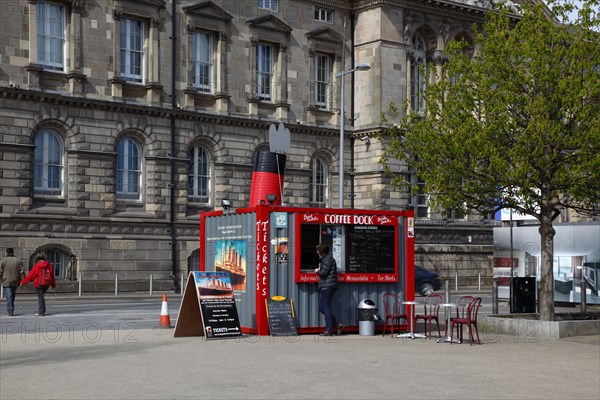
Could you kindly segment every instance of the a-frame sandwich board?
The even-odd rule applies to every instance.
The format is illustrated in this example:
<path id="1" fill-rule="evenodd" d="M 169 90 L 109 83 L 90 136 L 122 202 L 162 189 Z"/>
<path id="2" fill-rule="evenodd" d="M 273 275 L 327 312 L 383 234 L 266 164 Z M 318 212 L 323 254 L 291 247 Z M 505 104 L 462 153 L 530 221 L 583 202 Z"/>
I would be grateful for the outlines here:
<path id="1" fill-rule="evenodd" d="M 180 307 L 179 312 L 174 331 L 174 337 L 199 336 L 205 336 L 204 325 L 200 306 L 200 302 L 193 272 L 190 272 L 188 277 Z"/>

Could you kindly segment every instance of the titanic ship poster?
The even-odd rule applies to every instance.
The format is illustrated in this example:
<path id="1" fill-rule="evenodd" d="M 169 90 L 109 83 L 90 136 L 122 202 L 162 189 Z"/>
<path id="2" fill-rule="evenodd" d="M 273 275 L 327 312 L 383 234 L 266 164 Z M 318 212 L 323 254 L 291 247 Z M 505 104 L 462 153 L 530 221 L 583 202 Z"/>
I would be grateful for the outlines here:
<path id="1" fill-rule="evenodd" d="M 246 240 L 217 240 L 214 242 L 215 256 L 215 270 L 218 272 L 229 272 L 231 281 L 232 289 L 238 291 L 246 291 Z"/>

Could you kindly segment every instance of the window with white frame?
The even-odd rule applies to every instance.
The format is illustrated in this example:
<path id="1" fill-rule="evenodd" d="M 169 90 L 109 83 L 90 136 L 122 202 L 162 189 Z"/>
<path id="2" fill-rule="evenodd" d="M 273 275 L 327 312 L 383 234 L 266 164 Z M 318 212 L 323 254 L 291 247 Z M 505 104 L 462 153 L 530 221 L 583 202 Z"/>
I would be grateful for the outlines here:
<path id="1" fill-rule="evenodd" d="M 333 19 L 334 11 L 318 7 L 316 7 L 315 10 L 315 20 L 320 21 L 331 23 L 333 23 Z"/>
<path id="2" fill-rule="evenodd" d="M 36 18 L 37 38 L 38 48 L 37 53 L 38 63 L 48 70 L 60 71 L 64 71 L 65 26 L 65 11 L 64 6 L 58 4 L 45 2 L 38 2 L 36 5 Z"/>
<path id="3" fill-rule="evenodd" d="M 209 153 L 205 147 L 201 146 L 194 146 L 189 153 L 188 187 L 188 198 L 190 202 L 201 203 L 210 203 L 211 183 L 211 158 Z"/>
<path id="4" fill-rule="evenodd" d="M 201 32 L 194 32 L 192 36 L 192 86 L 204 92 L 212 92 L 213 74 L 213 36 L 207 33 Z"/>
<path id="5" fill-rule="evenodd" d="M 429 218 L 429 195 L 424 192 L 425 182 L 419 179 L 416 174 L 411 174 L 411 185 L 410 189 L 411 203 L 411 208 L 413 209 L 415 217 L 420 218 Z"/>
<path id="6" fill-rule="evenodd" d="M 138 200 L 140 197 L 140 190 L 142 169 L 141 164 L 141 149 L 139 144 L 132 138 L 126 137 L 120 139 L 117 146 L 116 186 L 117 198 L 122 199 L 127 199 Z"/>
<path id="7" fill-rule="evenodd" d="M 273 65 L 273 61 L 274 51 L 273 46 L 265 44 L 258 44 L 256 50 L 257 85 L 257 91 L 256 96 L 263 100 L 271 100 L 272 98 Z"/>
<path id="8" fill-rule="evenodd" d="M 257 0 L 257 4 L 258 8 L 262 9 L 266 9 L 272 11 L 278 11 L 278 0 Z"/>
<path id="9" fill-rule="evenodd" d="M 315 205 L 326 207 L 328 199 L 328 174 L 329 174 L 327 161 L 321 157 L 318 156 L 313 158 L 312 163 L 311 200 L 311 202 Z"/>
<path id="10" fill-rule="evenodd" d="M 52 249 L 50 250 L 46 250 L 45 252 L 49 263 L 52 265 L 56 280 L 57 279 L 65 279 L 65 262 L 68 262 L 69 258 L 68 255 L 56 249 Z"/>
<path id="11" fill-rule="evenodd" d="M 143 74 L 144 52 L 143 50 L 144 36 L 143 22 L 135 19 L 123 18 L 120 22 L 120 68 L 121 77 L 127 81 L 139 83 L 143 82 Z"/>
<path id="12" fill-rule="evenodd" d="M 34 190 L 35 194 L 56 196 L 62 194 L 63 170 L 63 142 L 60 136 L 55 132 L 51 130 L 45 130 L 38 133 L 35 138 L 34 167 Z"/>
<path id="13" fill-rule="evenodd" d="M 29 258 L 29 268 L 31 269 L 35 263 L 35 256 L 41 253 L 45 255 L 48 261 L 52 266 L 55 277 L 57 280 L 64 279 L 68 279 L 68 269 L 71 259 L 70 255 L 58 246 L 52 245 L 47 245 L 35 250 Z"/>
<path id="14" fill-rule="evenodd" d="M 421 113 L 424 111 L 425 104 L 424 99 L 424 94 L 426 87 L 426 47 L 424 39 L 416 32 L 413 37 L 413 43 L 414 53 L 411 68 L 411 106 L 413 111 Z"/>
<path id="15" fill-rule="evenodd" d="M 314 64 L 315 76 L 314 87 L 315 99 L 314 99 L 316 108 L 329 109 L 330 99 L 331 60 L 329 56 L 322 54 L 316 54 L 314 59 L 315 65 Z"/>

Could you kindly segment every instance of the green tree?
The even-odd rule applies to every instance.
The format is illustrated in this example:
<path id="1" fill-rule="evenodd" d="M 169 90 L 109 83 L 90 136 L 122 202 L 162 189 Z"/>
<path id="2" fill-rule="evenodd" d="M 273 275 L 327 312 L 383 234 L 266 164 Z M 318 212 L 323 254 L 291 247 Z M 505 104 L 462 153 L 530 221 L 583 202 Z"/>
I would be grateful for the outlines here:
<path id="1" fill-rule="evenodd" d="M 407 111 L 404 115 L 392 104 L 390 113 L 382 114 L 384 129 L 382 137 L 386 154 L 381 161 L 389 172 L 394 170 L 400 160 L 425 183 L 424 191 L 430 194 L 432 206 L 448 210 L 457 209 L 487 213 L 499 208 L 512 208 L 538 219 L 541 238 L 540 316 L 541 320 L 554 320 L 553 275 L 554 221 L 562 208 L 597 215 L 600 202 L 600 61 L 599 17 L 600 0 L 583 0 L 576 23 L 566 24 L 566 16 L 573 6 L 551 0 L 547 8 L 538 2 L 523 2 L 518 18 L 507 10 L 489 12 L 481 28 L 475 27 L 474 55 L 466 54 L 466 43 L 449 43 L 446 50 L 447 59 L 440 76 L 434 71 L 425 90 L 426 110 L 424 114 Z M 397 173 L 392 182 L 397 189 L 408 183 Z"/>

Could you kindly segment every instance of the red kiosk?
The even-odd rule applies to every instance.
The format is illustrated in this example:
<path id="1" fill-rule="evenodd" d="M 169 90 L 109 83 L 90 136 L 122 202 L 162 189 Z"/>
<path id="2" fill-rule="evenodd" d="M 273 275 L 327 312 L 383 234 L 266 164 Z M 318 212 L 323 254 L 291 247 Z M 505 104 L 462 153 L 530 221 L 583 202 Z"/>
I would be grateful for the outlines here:
<path id="1" fill-rule="evenodd" d="M 350 328 L 357 328 L 357 306 L 362 299 L 371 298 L 383 312 L 381 298 L 385 292 L 402 293 L 405 300 L 414 300 L 414 219 L 412 211 L 399 212 L 344 209 L 330 209 L 287 207 L 262 201 L 258 206 L 202 213 L 200 219 L 200 271 L 230 271 L 242 332 L 263 335 L 269 335 L 266 302 L 272 296 L 281 296 L 291 299 L 294 304 L 299 333 L 321 332 L 325 323 L 318 311 L 318 277 L 313 271 L 317 263 L 315 246 L 320 242 L 328 243 L 338 266 L 338 280 L 340 284 L 332 305 L 339 322 Z"/>

